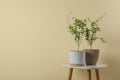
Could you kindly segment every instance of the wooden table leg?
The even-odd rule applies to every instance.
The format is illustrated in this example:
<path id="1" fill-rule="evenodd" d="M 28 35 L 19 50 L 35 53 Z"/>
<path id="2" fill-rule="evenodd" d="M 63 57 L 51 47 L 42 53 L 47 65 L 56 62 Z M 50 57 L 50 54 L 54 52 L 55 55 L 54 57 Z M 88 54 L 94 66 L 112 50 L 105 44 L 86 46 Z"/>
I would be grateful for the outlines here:
<path id="1" fill-rule="evenodd" d="M 95 71 L 96 75 L 96 79 L 99 80 L 100 80 L 99 70 L 97 68 Z"/>
<path id="2" fill-rule="evenodd" d="M 70 80 L 72 79 L 73 68 L 71 68 L 69 69 L 68 80 Z"/>
<path id="3" fill-rule="evenodd" d="M 87 70 L 88 80 L 91 80 L 91 70 L 89 70 L 91 69 Z"/>

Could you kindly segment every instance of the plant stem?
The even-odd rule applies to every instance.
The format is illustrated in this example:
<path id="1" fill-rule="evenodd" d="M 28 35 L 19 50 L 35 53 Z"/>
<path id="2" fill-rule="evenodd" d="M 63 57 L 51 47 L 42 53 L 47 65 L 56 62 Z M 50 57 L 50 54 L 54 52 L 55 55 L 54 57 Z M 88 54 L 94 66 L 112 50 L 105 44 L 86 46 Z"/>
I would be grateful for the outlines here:
<path id="1" fill-rule="evenodd" d="M 78 45 L 78 49 L 77 49 L 79 52 L 79 42 Z"/>
<path id="2" fill-rule="evenodd" d="M 90 45 L 90 49 L 92 49 L 92 45 Z"/>

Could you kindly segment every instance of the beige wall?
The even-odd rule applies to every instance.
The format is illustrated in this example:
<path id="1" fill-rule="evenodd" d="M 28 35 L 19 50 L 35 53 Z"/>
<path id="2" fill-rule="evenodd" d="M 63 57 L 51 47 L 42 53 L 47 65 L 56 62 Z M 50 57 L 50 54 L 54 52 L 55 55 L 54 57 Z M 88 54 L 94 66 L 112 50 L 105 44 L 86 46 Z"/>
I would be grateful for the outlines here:
<path id="1" fill-rule="evenodd" d="M 99 63 L 107 63 L 109 67 L 100 71 L 102 80 L 119 80 L 120 78 L 120 73 L 119 69 L 120 65 L 120 44 L 120 37 L 119 39 L 120 31 L 120 1 L 118 0 L 0 0 L 0 80 L 66 80 L 67 78 L 67 69 L 63 68 L 62 64 L 64 64 L 68 63 L 68 51 L 71 49 L 76 49 L 76 46 L 72 37 L 67 31 L 67 23 L 66 19 L 70 11 L 71 12 L 72 11 L 74 16 L 81 17 L 86 17 L 88 16 L 94 19 L 95 18 L 105 13 L 107 14 L 100 24 L 102 29 L 101 35 L 104 36 L 107 41 L 107 43 L 105 44 L 101 44 L 101 42 L 97 41 L 94 46 L 94 48 L 99 48 L 101 49 L 101 53 L 99 61 Z M 79 78 L 83 79 L 84 80 L 86 76 L 85 71 L 79 71 L 75 70 L 76 73 L 74 75 L 73 80 L 79 80 Z M 88 47 L 84 41 L 82 45 L 81 43 L 81 49 L 85 48 L 89 48 Z"/>

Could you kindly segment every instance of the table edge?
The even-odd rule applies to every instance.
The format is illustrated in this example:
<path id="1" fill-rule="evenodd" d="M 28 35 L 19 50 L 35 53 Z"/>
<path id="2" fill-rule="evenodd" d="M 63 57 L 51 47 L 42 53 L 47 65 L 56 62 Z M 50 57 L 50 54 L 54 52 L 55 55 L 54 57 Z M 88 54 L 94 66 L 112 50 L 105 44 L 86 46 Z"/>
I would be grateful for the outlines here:
<path id="1" fill-rule="evenodd" d="M 70 68 L 77 69 L 99 69 L 107 67 L 107 64 L 102 64 L 92 65 L 80 66 L 72 66 L 68 64 L 64 65 L 62 65 L 66 68 Z"/>

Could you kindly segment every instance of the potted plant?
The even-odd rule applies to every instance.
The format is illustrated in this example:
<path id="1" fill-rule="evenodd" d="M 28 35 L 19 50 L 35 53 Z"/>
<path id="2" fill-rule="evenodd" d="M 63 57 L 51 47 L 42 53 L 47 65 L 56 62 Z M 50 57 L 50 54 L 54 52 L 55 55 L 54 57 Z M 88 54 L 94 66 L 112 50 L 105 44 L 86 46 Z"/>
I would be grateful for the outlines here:
<path id="1" fill-rule="evenodd" d="M 87 20 L 87 26 L 85 28 L 85 38 L 88 43 L 90 47 L 90 49 L 84 49 L 84 50 L 86 53 L 86 65 L 96 65 L 97 62 L 99 57 L 99 49 L 93 49 L 93 43 L 97 40 L 99 39 L 100 40 L 104 43 L 107 42 L 101 37 L 97 37 L 97 33 L 100 32 L 101 29 L 98 24 L 99 22 L 103 17 L 102 15 L 101 17 L 97 19 L 92 21 L 89 17 Z"/>
<path id="2" fill-rule="evenodd" d="M 72 24 L 69 24 L 68 29 L 68 31 L 72 34 L 77 45 L 77 50 L 70 50 L 69 55 L 69 60 L 71 61 L 69 61 L 71 65 L 84 65 L 85 63 L 85 52 L 84 51 L 80 51 L 80 48 L 79 50 L 81 42 L 85 32 L 86 23 L 86 19 L 80 19 L 73 17 L 72 22 L 73 20 Z"/>

